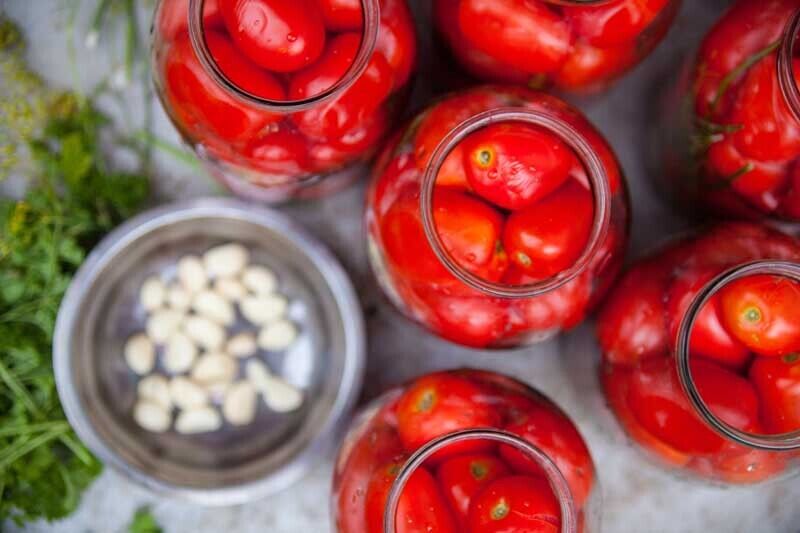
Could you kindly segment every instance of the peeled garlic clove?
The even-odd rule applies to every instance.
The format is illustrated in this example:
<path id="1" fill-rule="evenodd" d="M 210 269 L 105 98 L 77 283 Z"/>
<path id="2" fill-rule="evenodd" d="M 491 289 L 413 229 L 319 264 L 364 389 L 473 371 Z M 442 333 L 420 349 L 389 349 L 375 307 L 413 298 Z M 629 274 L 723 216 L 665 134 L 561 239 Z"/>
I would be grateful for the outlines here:
<path id="1" fill-rule="evenodd" d="M 192 307 L 196 313 L 222 325 L 229 325 L 233 323 L 235 319 L 235 311 L 233 305 L 227 300 L 216 292 L 209 290 L 203 290 L 195 294 L 192 303 Z"/>
<path id="2" fill-rule="evenodd" d="M 169 412 L 159 404 L 146 400 L 138 402 L 134 407 L 133 414 L 133 418 L 139 426 L 148 431 L 160 433 L 169 429 L 171 422 L 171 416 Z"/>
<path id="3" fill-rule="evenodd" d="M 255 336 L 251 333 L 247 332 L 242 332 L 231 337 L 228 341 L 225 348 L 226 353 L 238 358 L 244 358 L 249 357 L 255 354 L 257 350 L 257 344 Z"/>
<path id="4" fill-rule="evenodd" d="M 288 309 L 288 302 L 286 298 L 280 295 L 274 294 L 263 296 L 249 296 L 244 298 L 240 303 L 240 309 L 244 317 L 253 324 L 261 326 L 283 317 Z"/>
<path id="5" fill-rule="evenodd" d="M 223 403 L 225 395 L 231 384 L 230 382 L 213 382 L 211 383 L 204 383 L 202 384 L 207 392 L 211 401 L 215 403 Z"/>
<path id="6" fill-rule="evenodd" d="M 184 323 L 184 330 L 187 335 L 200 346 L 208 350 L 220 350 L 224 343 L 226 338 L 226 330 L 220 325 L 207 318 L 199 316 L 189 316 Z"/>
<path id="7" fill-rule="evenodd" d="M 268 407 L 277 412 L 282 413 L 290 412 L 298 409 L 303 404 L 303 393 L 297 388 L 282 379 L 275 376 L 269 376 L 265 382 L 263 387 L 260 391 L 264 397 L 266 403 Z"/>
<path id="8" fill-rule="evenodd" d="M 167 410 L 172 409 L 172 400 L 169 387 L 169 382 L 166 377 L 158 374 L 152 374 L 140 380 L 137 386 L 137 391 L 140 399 L 149 401 L 157 404 Z"/>
<path id="9" fill-rule="evenodd" d="M 136 334 L 127 340 L 124 347 L 124 358 L 129 367 L 138 375 L 144 375 L 152 371 L 155 363 L 155 346 L 148 336 L 141 334 Z"/>
<path id="10" fill-rule="evenodd" d="M 264 295 L 273 293 L 277 288 L 277 278 L 273 271 L 264 266 L 254 265 L 245 269 L 242 275 L 242 282 L 247 289 L 257 295 Z"/>
<path id="11" fill-rule="evenodd" d="M 221 296 L 232 302 L 238 302 L 247 295 L 247 291 L 244 285 L 238 280 L 230 278 L 217 278 L 214 283 L 214 290 Z"/>
<path id="12" fill-rule="evenodd" d="M 159 309 L 152 314 L 147 320 L 145 328 L 148 336 L 155 342 L 159 344 L 163 344 L 175 332 L 180 328 L 184 318 L 184 314 L 178 311 L 170 309 Z"/>
<path id="13" fill-rule="evenodd" d="M 186 377 L 178 376 L 169 381 L 169 387 L 170 396 L 175 405 L 182 409 L 189 409 L 206 406 L 209 400 L 208 393 L 205 389 Z"/>
<path id="14" fill-rule="evenodd" d="M 229 383 L 233 381 L 238 373 L 238 366 L 236 360 L 229 356 L 221 353 L 209 353 L 200 357 L 191 372 L 192 379 L 201 384 L 206 385 L 216 383 Z"/>
<path id="15" fill-rule="evenodd" d="M 257 403 L 257 395 L 255 387 L 250 383 L 246 381 L 240 381 L 230 386 L 225 395 L 222 411 L 225 418 L 230 424 L 240 426 L 250 424 L 253 420 L 255 416 Z"/>
<path id="16" fill-rule="evenodd" d="M 165 348 L 163 360 L 164 367 L 169 371 L 175 373 L 182 373 L 189 370 L 197 357 L 198 351 L 197 347 L 192 340 L 187 335 L 180 332 L 176 332 L 168 340 Z"/>
<path id="17" fill-rule="evenodd" d="M 260 393 L 265 386 L 267 381 L 271 375 L 265 364 L 261 361 L 257 359 L 252 359 L 247 362 L 245 368 L 245 374 L 247 378 Z"/>
<path id="18" fill-rule="evenodd" d="M 236 276 L 242 272 L 246 266 L 249 260 L 249 252 L 244 246 L 235 243 L 231 243 L 212 248 L 205 253 L 203 257 L 203 262 L 208 275 L 214 277 L 232 277 Z"/>
<path id="19" fill-rule="evenodd" d="M 184 434 L 192 434 L 209 432 L 217 430 L 221 427 L 222 421 L 220 414 L 216 409 L 208 406 L 181 411 L 177 417 L 175 427 L 178 432 Z"/>
<path id="20" fill-rule="evenodd" d="M 284 319 L 267 324 L 260 332 L 258 338 L 258 346 L 265 350 L 278 351 L 288 348 L 296 339 L 298 335 L 297 329 L 293 323 Z"/>
<path id="21" fill-rule="evenodd" d="M 157 276 L 153 276 L 146 279 L 140 290 L 139 300 L 143 308 L 147 311 L 151 312 L 163 307 L 166 296 L 166 288 L 161 280 Z"/>
<path id="22" fill-rule="evenodd" d="M 190 255 L 180 259 L 177 265 L 177 277 L 181 284 L 188 292 L 193 293 L 197 292 L 205 288 L 208 282 L 208 276 L 202 260 L 196 256 Z"/>
<path id="23" fill-rule="evenodd" d="M 173 309 L 180 311 L 185 311 L 189 309 L 191 305 L 191 296 L 189 292 L 180 285 L 174 285 L 167 290 L 167 304 Z"/>

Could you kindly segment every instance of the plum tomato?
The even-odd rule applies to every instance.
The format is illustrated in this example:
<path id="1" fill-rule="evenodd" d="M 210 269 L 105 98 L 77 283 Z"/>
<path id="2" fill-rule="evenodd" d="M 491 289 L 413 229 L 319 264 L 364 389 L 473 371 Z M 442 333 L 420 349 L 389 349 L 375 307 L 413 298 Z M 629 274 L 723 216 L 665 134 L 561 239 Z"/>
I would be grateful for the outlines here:
<path id="1" fill-rule="evenodd" d="M 680 384 L 674 360 L 666 357 L 644 360 L 632 373 L 629 385 L 628 403 L 636 419 L 648 432 L 672 448 L 682 453 L 702 455 L 719 453 L 726 445 L 727 441 L 704 423 L 694 411 Z M 758 399 L 752 385 L 745 379 L 717 364 L 700 359 L 690 361 L 694 381 L 700 395 L 713 414 L 731 426 L 744 431 L 752 430 L 758 422 Z"/>
<path id="2" fill-rule="evenodd" d="M 503 233 L 503 245 L 511 262 L 535 279 L 543 280 L 553 276 L 567 269 L 576 262 L 587 246 L 592 227 L 594 215 L 593 194 L 575 180 L 569 180 L 565 185 L 531 206 L 515 211 L 508 217 Z"/>
<path id="3" fill-rule="evenodd" d="M 507 475 L 511 473 L 510 469 L 496 456 L 485 454 L 472 454 L 455 457 L 445 461 L 436 469 L 436 477 L 443 493 L 452 508 L 457 512 L 462 523 L 466 522 L 471 500 L 482 487 L 496 479 Z"/>
<path id="4" fill-rule="evenodd" d="M 359 31 L 363 26 L 362 0 L 318 0 L 322 11 L 323 19 L 328 30 L 336 32 L 353 31 Z"/>
<path id="5" fill-rule="evenodd" d="M 193 136 L 204 138 L 210 136 L 229 144 L 247 141 L 259 136 L 266 127 L 276 120 L 276 116 L 266 113 L 262 110 L 249 107 L 235 99 L 213 81 L 200 63 L 192 47 L 188 34 L 182 34 L 172 45 L 172 50 L 166 57 L 164 69 L 166 95 L 181 122 Z M 270 87 L 274 81 L 270 75 L 255 68 L 247 73 L 240 72 L 238 76 L 249 79 L 248 83 L 261 87 Z M 219 51 L 229 45 L 225 36 L 215 32 L 208 32 L 205 38 Z"/>
<path id="6" fill-rule="evenodd" d="M 172 40 L 178 37 L 181 32 L 188 32 L 189 8 L 189 0 L 165 0 L 160 3 L 160 7 L 156 17 L 156 24 L 160 33 L 165 39 Z M 224 22 L 219 8 L 219 4 L 218 0 L 204 0 L 203 9 L 203 31 L 224 29 Z"/>
<path id="7" fill-rule="evenodd" d="M 254 62 L 263 68 L 276 72 L 294 72 L 312 64 L 320 57 L 325 47 L 326 32 L 321 11 L 315 0 L 218 0 L 227 29 L 238 48 Z"/>
<path id="8" fill-rule="evenodd" d="M 723 321 L 728 330 L 738 341 L 757 354 L 764 356 L 782 356 L 800 352 L 800 283 L 787 277 L 771 275 L 752 275 L 732 281 L 720 290 L 720 299 Z"/>
<path id="9" fill-rule="evenodd" d="M 390 94 L 393 82 L 393 71 L 382 54 L 374 53 L 371 58 L 366 69 L 358 79 L 338 97 L 307 110 L 293 114 L 292 119 L 300 131 L 310 137 L 320 139 L 337 139 L 370 118 Z M 289 87 L 289 98 L 293 100 L 303 100 L 319 95 L 332 87 L 347 73 L 356 57 L 361 45 L 361 36 L 356 33 L 344 33 L 332 38 L 325 52 L 319 61 L 307 68 L 293 75 Z"/>
<path id="10" fill-rule="evenodd" d="M 566 60 L 571 49 L 573 37 L 570 26 L 554 9 L 543 2 L 523 0 L 462 0 L 459 9 L 459 27 L 466 40 L 476 48 L 490 56 L 502 58 L 504 63 L 531 74 L 552 73 L 558 71 Z"/>
<path id="11" fill-rule="evenodd" d="M 511 318 L 519 320 L 519 325 L 513 320 L 512 325 L 517 327 L 522 333 L 529 332 L 535 332 L 540 334 L 556 328 L 563 330 L 568 330 L 578 325 L 586 316 L 593 288 L 592 278 L 593 274 L 587 271 L 558 288 L 533 298 L 522 298 L 514 301 L 512 305 L 516 312 Z M 511 285 L 528 285 L 538 281 L 512 263 L 509 268 L 503 281 Z"/>
<path id="12" fill-rule="evenodd" d="M 375 50 L 383 55 L 393 70 L 394 89 L 398 89 L 406 85 L 410 78 L 416 61 L 417 49 L 417 42 L 413 17 L 405 0 L 381 0 L 381 21 Z"/>
<path id="13" fill-rule="evenodd" d="M 576 158 L 571 149 L 553 133 L 529 124 L 509 122 L 491 125 L 472 133 L 462 141 L 464 162 L 469 183 L 476 193 L 498 206 L 512 210 L 527 208 L 561 186 L 568 178 Z"/>
<path id="14" fill-rule="evenodd" d="M 579 509 L 584 505 L 591 491 L 594 481 L 592 460 L 586 444 L 578 431 L 566 415 L 554 407 L 529 401 L 526 406 L 519 406 L 513 419 L 505 426 L 505 430 L 527 441 L 540 449 L 555 463 L 565 478 L 571 490 L 576 505 Z M 540 466 L 518 449 L 505 445 L 500 445 L 500 455 L 515 472 L 530 475 L 543 475 Z"/>
<path id="15" fill-rule="evenodd" d="M 622 73 L 637 60 L 636 48 L 627 45 L 605 48 L 596 47 L 579 41 L 574 47 L 569 57 L 560 70 L 553 75 L 553 82 L 557 87 L 568 90 L 589 92 L 608 83 Z"/>
<path id="16" fill-rule="evenodd" d="M 786 469 L 788 461 L 787 454 L 778 452 L 770 452 L 743 446 L 730 442 L 725 450 L 711 457 L 697 457 L 688 466 L 702 475 L 728 483 L 745 484 L 758 483 L 774 477 Z M 753 431 L 758 434 L 763 431 Z"/>
<path id="17" fill-rule="evenodd" d="M 503 533 L 514 532 L 537 533 L 558 533 L 561 529 L 561 519 L 560 504 L 547 480 L 541 477 L 517 475 L 500 478 L 490 483 L 476 495 L 470 508 L 468 521 L 470 533 Z"/>
<path id="18" fill-rule="evenodd" d="M 666 6 L 669 0 L 613 0 L 602 4 L 585 6 L 575 5 L 567 5 L 562 8 L 565 15 L 572 25 L 577 34 L 594 46 L 605 48 L 627 44 L 629 48 L 636 48 L 633 42 L 646 29 Z"/>
<path id="19" fill-rule="evenodd" d="M 703 357 L 736 369 L 742 369 L 751 357 L 750 352 L 746 346 L 731 335 L 730 331 L 723 325 L 719 295 L 714 295 L 700 311 L 695 320 L 690 337 L 690 355 Z M 680 270 L 676 275 L 667 293 L 667 312 L 671 342 L 675 345 L 680 326 L 689 307 L 702 288 L 724 270 L 718 267 L 699 267 Z"/>
<path id="20" fill-rule="evenodd" d="M 481 386 L 468 379 L 444 373 L 437 373 L 422 377 L 411 384 L 405 391 L 398 404 L 398 433 L 403 444 L 408 452 L 412 453 L 431 440 L 456 431 L 475 428 L 497 427 L 499 423 L 498 415 L 494 409 L 481 401 L 487 392 Z M 438 453 L 440 460 L 444 455 L 452 456 L 460 452 L 491 449 L 492 442 L 468 441 L 450 446 Z"/>
<path id="21" fill-rule="evenodd" d="M 421 298 L 425 303 L 435 330 L 444 338 L 453 342 L 476 348 L 485 348 L 494 345 L 507 334 L 510 303 L 506 299 L 490 298 L 473 290 L 476 295 L 452 295 L 447 293 L 455 292 L 452 287 L 447 287 L 442 292 L 433 290 L 421 291 Z"/>
<path id="22" fill-rule="evenodd" d="M 309 170 L 309 164 L 308 145 L 305 137 L 295 131 L 283 128 L 257 138 L 245 148 L 243 154 L 249 164 L 263 172 L 281 175 L 301 175 Z"/>
<path id="23" fill-rule="evenodd" d="M 774 357 L 757 357 L 751 366 L 749 372 L 749 377 L 759 396 L 761 403 L 761 417 L 766 432 L 772 434 L 788 433 L 800 430 L 800 354 L 795 353 L 778 358 Z"/>
<path id="24" fill-rule="evenodd" d="M 206 32 L 206 42 L 213 59 L 224 74 L 236 85 L 247 92 L 262 98 L 280 102 L 285 100 L 286 92 L 279 80 L 268 72 L 261 69 L 238 51 L 226 35 L 219 32 Z"/>
<path id="25" fill-rule="evenodd" d="M 413 472 L 406 484 L 399 500 L 395 522 L 398 533 L 458 533 L 458 529 L 456 521 L 432 475 L 425 468 L 419 468 Z M 366 533 L 382 533 L 384 516 L 389 493 L 394 482 L 402 467 L 402 462 L 393 462 L 377 468 L 369 484 L 366 495 Z"/>

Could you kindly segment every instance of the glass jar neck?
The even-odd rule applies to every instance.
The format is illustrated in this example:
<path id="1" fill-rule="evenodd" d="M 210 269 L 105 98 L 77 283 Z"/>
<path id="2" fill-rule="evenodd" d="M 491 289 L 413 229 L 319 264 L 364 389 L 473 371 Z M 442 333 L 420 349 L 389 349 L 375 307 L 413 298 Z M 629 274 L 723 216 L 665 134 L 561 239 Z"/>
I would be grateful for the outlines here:
<path id="1" fill-rule="evenodd" d="M 800 449 L 800 430 L 784 434 L 767 435 L 747 433 L 731 426 L 715 415 L 704 401 L 693 378 L 690 361 L 690 341 L 692 329 L 700 313 L 713 296 L 726 286 L 736 280 L 755 275 L 771 275 L 789 278 L 800 282 L 800 264 L 786 261 L 763 260 L 749 263 L 735 267 L 719 275 L 704 286 L 691 302 L 681 322 L 676 341 L 676 359 L 678 375 L 682 387 L 697 415 L 718 434 L 729 441 L 752 448 L 772 451 Z"/>
<path id="2" fill-rule="evenodd" d="M 777 62 L 777 72 L 780 89 L 787 104 L 797 121 L 800 122 L 800 87 L 798 87 L 794 70 L 794 63 L 795 51 L 798 45 L 798 39 L 800 36 L 800 9 L 789 19 L 778 49 Z"/>
<path id="3" fill-rule="evenodd" d="M 363 18 L 363 28 L 361 46 L 349 69 L 334 85 L 317 95 L 302 100 L 280 101 L 270 100 L 247 91 L 232 81 L 219 67 L 213 57 L 206 41 L 203 20 L 203 11 L 206 0 L 189 0 L 188 15 L 189 36 L 195 53 L 204 69 L 215 83 L 233 97 L 242 102 L 267 111 L 276 113 L 297 112 L 309 109 L 336 98 L 349 88 L 365 72 L 376 46 L 380 22 L 380 0 L 360 0 Z"/>
<path id="4" fill-rule="evenodd" d="M 420 195 L 420 206 L 425 235 L 436 256 L 449 272 L 465 284 L 488 295 L 504 298 L 527 298 L 539 296 L 557 289 L 580 275 L 590 264 L 609 231 L 611 215 L 611 197 L 608 179 L 603 162 L 588 142 L 578 131 L 565 121 L 548 113 L 519 107 L 494 109 L 478 114 L 463 122 L 448 133 L 434 150 L 422 179 Z M 530 284 L 516 286 L 488 281 L 474 274 L 459 264 L 446 249 L 436 226 L 433 213 L 433 201 L 437 176 L 448 155 L 470 134 L 489 125 L 506 122 L 525 123 L 540 127 L 555 135 L 573 150 L 585 168 L 592 190 L 594 202 L 594 214 L 590 236 L 581 256 L 568 268 L 547 279 Z"/>
<path id="5" fill-rule="evenodd" d="M 578 516 L 573 497 L 566 479 L 553 461 L 541 450 L 524 440 L 508 432 L 486 429 L 474 429 L 452 433 L 429 442 L 410 457 L 401 468 L 389 492 L 383 518 L 383 533 L 397 533 L 396 524 L 396 517 L 401 496 L 407 483 L 415 471 L 419 468 L 434 454 L 452 445 L 468 441 L 483 440 L 491 440 L 514 448 L 536 463 L 542 470 L 560 506 L 561 520 L 561 533 L 578 533 Z"/>

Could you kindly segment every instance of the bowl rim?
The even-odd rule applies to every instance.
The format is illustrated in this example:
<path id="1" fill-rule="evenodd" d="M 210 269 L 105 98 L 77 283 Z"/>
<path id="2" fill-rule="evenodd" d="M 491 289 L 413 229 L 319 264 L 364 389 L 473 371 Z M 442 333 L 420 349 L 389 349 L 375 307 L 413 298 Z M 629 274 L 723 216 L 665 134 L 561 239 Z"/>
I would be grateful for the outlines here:
<path id="1" fill-rule="evenodd" d="M 57 391 L 66 417 L 80 439 L 100 460 L 136 483 L 154 491 L 204 505 L 219 506 L 240 504 L 262 498 L 284 489 L 298 481 L 334 452 L 347 419 L 356 405 L 362 388 L 366 363 L 366 331 L 362 309 L 353 284 L 340 262 L 324 244 L 288 216 L 273 209 L 231 198 L 207 197 L 170 203 L 147 210 L 129 219 L 106 235 L 90 253 L 73 278 L 59 307 L 53 338 L 53 365 Z M 157 478 L 129 464 L 98 434 L 83 409 L 71 371 L 72 355 L 70 348 L 77 321 L 77 312 L 83 304 L 96 280 L 123 250 L 151 232 L 167 225 L 193 219 L 210 217 L 237 219 L 274 231 L 278 231 L 306 255 L 330 288 L 334 301 L 342 316 L 345 343 L 343 373 L 330 414 L 311 440 L 286 463 L 264 477 L 229 486 L 210 488 L 201 488 L 176 485 Z"/>

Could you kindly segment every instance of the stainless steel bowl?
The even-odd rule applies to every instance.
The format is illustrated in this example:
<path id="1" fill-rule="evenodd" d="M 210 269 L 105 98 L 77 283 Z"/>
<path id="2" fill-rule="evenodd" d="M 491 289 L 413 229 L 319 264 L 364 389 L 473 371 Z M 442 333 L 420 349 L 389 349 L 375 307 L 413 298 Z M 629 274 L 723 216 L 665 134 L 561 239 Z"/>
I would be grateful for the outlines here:
<path id="1" fill-rule="evenodd" d="M 54 366 L 59 395 L 67 416 L 79 436 L 100 459 L 146 487 L 211 506 L 240 503 L 268 495 L 293 483 L 333 449 L 345 418 L 356 401 L 362 383 L 365 355 L 365 332 L 359 303 L 348 277 L 329 251 L 284 215 L 268 209 L 228 199 L 204 199 L 160 207 L 132 219 L 108 235 L 89 256 L 69 287 L 58 314 L 54 343 Z M 199 435 L 180 435 L 172 431 L 159 434 L 145 432 L 134 423 L 131 413 L 135 399 L 137 377 L 128 369 L 123 357 L 123 344 L 130 335 L 143 329 L 145 315 L 138 303 L 138 290 L 145 278 L 155 273 L 168 276 L 179 258 L 188 253 L 200 253 L 214 245 L 233 240 L 249 246 L 254 261 L 269 266 L 279 274 L 283 290 L 291 300 L 290 316 L 301 326 L 301 338 L 286 355 L 267 359 L 272 370 L 307 391 L 304 408 L 292 414 L 277 414 L 260 405 L 255 423 L 242 429 L 226 426 L 220 431 Z"/>

